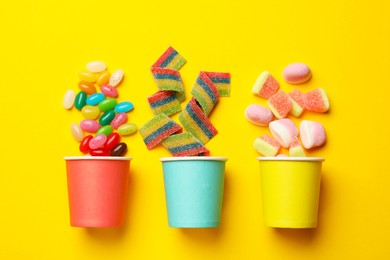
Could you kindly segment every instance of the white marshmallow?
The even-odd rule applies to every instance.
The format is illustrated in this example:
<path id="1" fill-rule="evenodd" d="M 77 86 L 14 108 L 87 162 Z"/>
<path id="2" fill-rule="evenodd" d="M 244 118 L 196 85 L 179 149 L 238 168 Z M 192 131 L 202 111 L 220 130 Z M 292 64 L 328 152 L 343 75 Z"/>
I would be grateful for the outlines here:
<path id="1" fill-rule="evenodd" d="M 269 123 L 269 127 L 271 132 L 273 136 L 284 148 L 288 148 L 290 146 L 291 142 L 294 137 L 298 136 L 298 130 L 294 123 L 289 119 L 288 118 L 284 118 L 282 119 L 276 120 Z"/>
<path id="2" fill-rule="evenodd" d="M 325 130 L 321 123 L 307 120 L 303 120 L 300 124 L 300 136 L 302 143 L 302 144 L 306 149 L 310 149 L 316 147 L 318 147 L 324 144 L 326 140 L 326 135 Z"/>

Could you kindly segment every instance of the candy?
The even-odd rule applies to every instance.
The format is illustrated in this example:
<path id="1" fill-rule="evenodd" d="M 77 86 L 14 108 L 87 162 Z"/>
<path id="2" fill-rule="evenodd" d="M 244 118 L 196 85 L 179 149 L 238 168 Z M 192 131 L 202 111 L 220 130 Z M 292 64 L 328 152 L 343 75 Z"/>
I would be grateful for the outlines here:
<path id="1" fill-rule="evenodd" d="M 205 72 L 205 73 L 210 79 L 218 90 L 220 96 L 222 96 L 226 97 L 230 96 L 230 91 L 231 77 L 230 73 L 218 72 Z"/>
<path id="2" fill-rule="evenodd" d="M 80 81 L 88 82 L 92 83 L 96 82 L 98 75 L 94 73 L 87 71 L 83 71 L 79 73 L 79 77 Z"/>
<path id="3" fill-rule="evenodd" d="M 111 150 L 118 144 L 119 144 L 121 138 L 119 134 L 117 133 L 114 133 L 110 134 L 107 138 L 107 140 L 104 146 L 105 149 L 107 150 Z"/>
<path id="4" fill-rule="evenodd" d="M 117 103 L 116 99 L 112 98 L 108 98 L 102 101 L 98 104 L 98 107 L 100 111 L 105 112 L 109 110 L 113 110 L 114 108 L 117 104 Z"/>
<path id="5" fill-rule="evenodd" d="M 310 111 L 323 113 L 328 111 L 330 106 L 328 98 L 326 93 L 322 88 L 318 88 L 308 92 L 304 95 L 304 105 L 306 109 Z"/>
<path id="6" fill-rule="evenodd" d="M 218 101 L 219 97 L 219 92 L 216 86 L 215 85 L 206 73 L 206 72 L 201 71 L 191 91 L 191 93 L 196 100 L 200 105 L 200 106 L 204 112 L 205 115 L 208 116 Z"/>
<path id="7" fill-rule="evenodd" d="M 93 133 L 97 132 L 100 127 L 100 124 L 97 122 L 93 120 L 89 119 L 85 119 L 80 122 L 80 126 L 82 130 Z"/>
<path id="8" fill-rule="evenodd" d="M 184 156 L 205 155 L 205 156 L 209 155 L 209 150 L 196 138 L 189 132 L 184 133 L 171 135 L 162 141 L 163 146 L 174 156 Z"/>
<path id="9" fill-rule="evenodd" d="M 273 121 L 269 124 L 269 127 L 272 135 L 283 147 L 287 148 L 290 146 L 292 139 L 298 135 L 298 130 L 294 123 L 289 119 L 285 118 L 286 119 L 281 119 Z"/>
<path id="10" fill-rule="evenodd" d="M 100 125 L 104 126 L 107 125 L 111 124 L 111 123 L 115 116 L 115 112 L 112 110 L 107 110 L 107 111 L 103 113 L 104 114 L 100 117 L 99 121 Z"/>
<path id="11" fill-rule="evenodd" d="M 277 154 L 281 147 L 279 143 L 272 137 L 266 134 L 257 138 L 256 138 L 253 144 L 254 147 L 257 152 L 265 156 L 274 156 Z"/>
<path id="12" fill-rule="evenodd" d="M 123 102 L 121 102 L 116 105 L 114 109 L 116 111 L 114 112 L 120 113 L 127 112 L 131 111 L 134 107 L 134 106 L 131 102 L 125 101 Z"/>
<path id="13" fill-rule="evenodd" d="M 283 118 L 287 117 L 287 116 L 290 111 L 292 107 L 292 104 L 290 99 L 284 91 L 281 91 L 276 94 L 272 96 L 268 99 L 267 104 L 269 108 L 278 119 Z"/>
<path id="14" fill-rule="evenodd" d="M 108 136 L 113 132 L 113 128 L 109 125 L 107 125 L 100 127 L 96 132 L 96 134 L 103 134 L 107 136 Z"/>
<path id="15" fill-rule="evenodd" d="M 151 108 L 154 115 L 156 115 L 160 113 L 163 113 L 169 116 L 178 112 L 182 110 L 181 109 L 180 103 L 176 96 L 176 92 L 172 91 L 159 91 L 154 94 L 153 95 L 148 97 L 148 102 Z"/>
<path id="16" fill-rule="evenodd" d="M 123 156 L 125 155 L 127 151 L 127 147 L 126 143 L 122 143 L 124 142 L 117 144 L 110 152 L 110 156 Z"/>
<path id="17" fill-rule="evenodd" d="M 109 156 L 110 154 L 111 153 L 107 150 L 103 148 L 97 148 L 99 149 L 90 150 L 90 155 L 95 156 Z"/>
<path id="18" fill-rule="evenodd" d="M 100 88 L 100 90 L 104 95 L 108 97 L 112 97 L 114 98 L 118 97 L 118 92 L 116 88 L 106 85 L 102 85 Z"/>
<path id="19" fill-rule="evenodd" d="M 252 104 L 247 107 L 245 111 L 245 116 L 247 120 L 253 124 L 261 126 L 268 126 L 268 125 L 273 119 L 273 115 L 271 111 L 267 108 L 263 106 L 256 104 Z"/>
<path id="20" fill-rule="evenodd" d="M 111 75 L 109 82 L 109 85 L 113 87 L 115 87 L 122 81 L 124 74 L 123 70 L 119 70 L 121 69 L 117 70 Z"/>
<path id="21" fill-rule="evenodd" d="M 97 93 L 93 94 L 87 97 L 86 102 L 87 105 L 96 105 L 103 101 L 105 98 L 104 94 L 102 93 Z"/>
<path id="22" fill-rule="evenodd" d="M 279 88 L 279 84 L 268 71 L 263 71 L 259 76 L 254 84 L 252 88 L 252 93 L 257 96 L 267 99 L 271 97 L 272 95 L 276 94 Z"/>
<path id="23" fill-rule="evenodd" d="M 96 81 L 96 83 L 99 87 L 100 86 L 110 83 L 109 82 L 111 75 L 108 71 L 102 71 L 104 72 L 100 73 Z"/>
<path id="24" fill-rule="evenodd" d="M 74 105 L 76 108 L 76 109 L 80 110 L 85 106 L 87 97 L 86 93 L 82 91 L 80 91 L 76 96 L 75 98 Z"/>
<path id="25" fill-rule="evenodd" d="M 304 100 L 303 102 L 304 95 L 300 90 L 296 89 L 295 89 L 289 93 L 288 92 L 288 97 L 289 95 L 292 106 L 292 107 L 290 111 L 290 114 L 296 117 L 300 117 L 304 110 Z"/>
<path id="26" fill-rule="evenodd" d="M 80 151 L 85 154 L 89 152 L 90 151 L 89 144 L 90 140 L 94 137 L 92 135 L 88 135 L 84 137 L 81 142 L 79 148 Z"/>
<path id="27" fill-rule="evenodd" d="M 133 123 L 122 124 L 118 129 L 118 133 L 122 136 L 125 136 L 133 134 L 137 131 L 137 125 Z"/>
<path id="28" fill-rule="evenodd" d="M 300 124 L 300 137 L 302 141 L 303 146 L 307 149 L 312 149 L 310 148 L 318 147 L 324 144 L 326 140 L 326 135 L 325 130 L 321 123 L 307 120 L 303 120 Z"/>
<path id="29" fill-rule="evenodd" d="M 167 69 L 179 70 L 186 62 L 186 61 L 175 49 L 170 46 L 168 48 L 159 58 L 152 66 L 152 67 L 169 68 Z"/>
<path id="30" fill-rule="evenodd" d="M 293 63 L 286 66 L 283 71 L 283 77 L 285 81 L 291 84 L 301 84 L 307 82 L 311 77 L 311 73 L 310 69 L 307 65 L 303 63 L 297 62 L 298 63 Z"/>
<path id="31" fill-rule="evenodd" d="M 95 106 L 91 106 L 87 105 L 82 108 L 81 112 L 84 117 L 84 118 L 89 119 L 94 119 L 98 118 L 100 114 L 100 110 Z"/>
<path id="32" fill-rule="evenodd" d="M 75 100 L 75 92 L 72 90 L 68 90 L 67 92 L 66 90 L 64 97 L 62 101 L 63 107 L 66 109 L 71 109 L 73 107 Z"/>
<path id="33" fill-rule="evenodd" d="M 150 69 L 152 73 L 156 83 L 160 91 L 171 91 L 176 92 L 176 97 L 180 103 L 185 100 L 185 96 L 183 84 L 179 71 L 171 69 L 156 67 L 151 67 Z"/>
<path id="34" fill-rule="evenodd" d="M 105 143 L 107 140 L 107 136 L 103 134 L 97 134 L 95 137 L 90 140 L 89 144 L 89 148 L 93 150 L 99 148 L 103 148 Z"/>
<path id="35" fill-rule="evenodd" d="M 104 62 L 100 61 L 93 61 L 88 63 L 87 63 L 86 67 L 88 71 L 95 73 L 99 73 L 105 70 L 106 70 L 106 64 Z"/>
<path id="36" fill-rule="evenodd" d="M 78 84 L 79 89 L 89 95 L 92 94 L 96 93 L 96 88 L 94 84 L 95 83 L 84 82 L 80 81 Z"/>
<path id="37" fill-rule="evenodd" d="M 289 157 L 287 155 L 283 154 L 277 154 L 276 157 Z"/>
<path id="38" fill-rule="evenodd" d="M 111 126 L 115 129 L 116 129 L 127 122 L 128 118 L 126 113 L 118 113 L 118 115 L 117 113 L 111 123 Z"/>
<path id="39" fill-rule="evenodd" d="M 305 153 L 304 150 L 300 144 L 298 140 L 298 137 L 294 137 L 291 142 L 289 149 L 289 153 L 291 157 L 305 157 Z"/>
<path id="40" fill-rule="evenodd" d="M 79 141 L 79 142 L 83 140 L 84 136 L 84 133 L 81 128 L 78 124 L 73 123 L 72 125 L 71 123 L 71 130 L 72 136 L 73 136 L 75 140 Z"/>

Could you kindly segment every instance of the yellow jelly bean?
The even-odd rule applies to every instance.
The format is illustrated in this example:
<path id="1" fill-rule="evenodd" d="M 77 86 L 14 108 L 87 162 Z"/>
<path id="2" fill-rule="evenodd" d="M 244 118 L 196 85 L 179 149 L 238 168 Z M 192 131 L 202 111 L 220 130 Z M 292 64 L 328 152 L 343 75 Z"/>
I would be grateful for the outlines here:
<path id="1" fill-rule="evenodd" d="M 118 132 L 121 136 L 125 136 L 133 134 L 137 131 L 137 125 L 133 123 L 127 123 L 122 125 L 118 128 Z"/>
<path id="2" fill-rule="evenodd" d="M 83 107 L 81 112 L 84 117 L 84 118 L 88 119 L 92 119 L 93 120 L 99 117 L 100 113 L 100 111 L 98 107 L 97 106 L 93 106 L 87 105 Z"/>
<path id="3" fill-rule="evenodd" d="M 96 81 L 96 84 L 100 86 L 103 85 L 107 84 L 109 82 L 111 75 L 108 71 L 103 71 L 105 72 L 100 73 Z"/>
<path id="4" fill-rule="evenodd" d="M 79 73 L 79 77 L 80 81 L 88 82 L 92 83 L 96 82 L 98 76 L 99 75 L 91 72 L 85 71 L 83 71 Z"/>

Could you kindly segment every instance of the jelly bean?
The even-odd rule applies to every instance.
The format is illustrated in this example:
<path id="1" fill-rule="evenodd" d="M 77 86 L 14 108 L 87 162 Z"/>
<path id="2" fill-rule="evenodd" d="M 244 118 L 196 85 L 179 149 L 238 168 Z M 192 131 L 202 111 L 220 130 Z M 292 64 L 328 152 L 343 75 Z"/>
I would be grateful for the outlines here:
<path id="1" fill-rule="evenodd" d="M 113 87 L 115 87 L 122 81 L 124 74 L 123 70 L 119 70 L 121 69 L 117 70 L 111 75 L 109 82 L 109 85 Z"/>
<path id="2" fill-rule="evenodd" d="M 80 81 L 88 82 L 92 83 L 96 82 L 98 75 L 94 73 L 86 71 L 83 71 L 79 73 L 79 77 Z"/>
<path id="3" fill-rule="evenodd" d="M 115 112 L 113 110 L 109 110 L 105 112 L 104 112 L 102 116 L 100 117 L 99 121 L 100 125 L 105 126 L 105 125 L 109 125 L 111 123 L 115 116 Z"/>
<path id="4" fill-rule="evenodd" d="M 106 64 L 104 62 L 100 61 L 94 61 L 87 63 L 86 67 L 88 71 L 95 73 L 99 73 L 106 70 Z"/>
<path id="5" fill-rule="evenodd" d="M 81 112 L 84 117 L 84 118 L 89 119 L 95 119 L 99 117 L 100 113 L 100 111 L 97 106 L 91 106 L 87 105 L 82 108 Z"/>
<path id="6" fill-rule="evenodd" d="M 82 141 L 84 137 L 84 133 L 81 128 L 78 124 L 73 123 L 72 125 L 71 123 L 71 131 L 72 135 L 74 138 L 76 140 L 80 142 Z"/>
<path id="7" fill-rule="evenodd" d="M 104 135 L 108 136 L 113 132 L 113 128 L 109 125 L 105 125 L 105 126 L 100 127 L 98 131 L 97 130 L 96 134 L 106 134 Z"/>
<path id="8" fill-rule="evenodd" d="M 110 150 L 114 148 L 117 144 L 119 144 L 121 138 L 119 134 L 117 133 L 114 133 L 110 134 L 107 138 L 107 140 L 104 147 L 106 150 Z"/>
<path id="9" fill-rule="evenodd" d="M 108 98 L 102 101 L 98 104 L 98 108 L 103 112 L 114 109 L 117 104 L 117 103 L 116 99 L 112 98 Z"/>
<path id="10" fill-rule="evenodd" d="M 111 76 L 111 74 L 107 71 L 103 71 L 98 77 L 96 81 L 96 84 L 100 86 L 104 85 L 108 83 Z"/>
<path id="11" fill-rule="evenodd" d="M 86 100 L 86 104 L 89 105 L 96 105 L 98 104 L 105 99 L 105 97 L 103 93 L 97 93 L 90 95 Z"/>
<path id="12" fill-rule="evenodd" d="M 75 92 L 72 90 L 68 90 L 67 92 L 66 90 L 62 103 L 65 109 L 71 109 L 73 106 L 75 99 Z"/>
<path id="13" fill-rule="evenodd" d="M 95 137 L 90 140 L 89 144 L 89 148 L 92 150 L 99 148 L 103 148 L 105 143 L 107 140 L 107 136 L 103 134 L 97 134 Z"/>
<path id="14" fill-rule="evenodd" d="M 118 132 L 121 136 L 125 136 L 133 134 L 137 131 L 137 127 L 136 124 L 132 123 L 122 124 L 118 129 Z"/>
<path id="15" fill-rule="evenodd" d="M 85 154 L 89 152 L 90 151 L 89 144 L 90 140 L 94 137 L 91 135 L 87 135 L 89 136 L 85 136 L 81 142 L 79 148 L 80 151 Z"/>
<path id="16" fill-rule="evenodd" d="M 96 93 L 96 88 L 94 84 L 93 83 L 85 82 L 80 81 L 78 84 L 79 89 L 83 91 L 87 94 L 89 95 L 92 94 Z"/>
<path id="17" fill-rule="evenodd" d="M 111 126 L 115 129 L 116 129 L 127 122 L 128 118 L 127 114 L 125 113 L 118 113 L 118 115 L 117 113 L 111 123 Z"/>
<path id="18" fill-rule="evenodd" d="M 80 110 L 85 106 L 87 97 L 86 93 L 82 91 L 80 91 L 76 96 L 75 98 L 74 105 L 76 108 L 76 109 Z"/>
<path id="19" fill-rule="evenodd" d="M 92 150 L 90 151 L 90 155 L 95 156 L 109 156 L 110 154 L 111 153 L 107 150 L 103 148 L 99 148 L 99 149 Z"/>
<path id="20" fill-rule="evenodd" d="M 82 130 L 93 133 L 98 131 L 100 128 L 100 124 L 97 122 L 93 120 L 87 119 L 85 119 L 80 122 L 80 126 Z"/>
<path id="21" fill-rule="evenodd" d="M 127 147 L 126 143 L 122 143 L 124 142 L 120 143 L 113 148 L 110 152 L 110 156 L 124 156 L 127 151 Z"/>
<path id="22" fill-rule="evenodd" d="M 107 97 L 111 97 L 115 98 L 118 97 L 118 92 L 116 88 L 106 85 L 102 85 L 100 88 L 100 91 L 106 95 Z"/>
<path id="23" fill-rule="evenodd" d="M 132 103 L 127 101 L 123 101 L 125 102 L 118 103 L 115 107 L 115 112 L 120 113 L 124 112 L 128 112 L 132 110 L 134 107 Z"/>

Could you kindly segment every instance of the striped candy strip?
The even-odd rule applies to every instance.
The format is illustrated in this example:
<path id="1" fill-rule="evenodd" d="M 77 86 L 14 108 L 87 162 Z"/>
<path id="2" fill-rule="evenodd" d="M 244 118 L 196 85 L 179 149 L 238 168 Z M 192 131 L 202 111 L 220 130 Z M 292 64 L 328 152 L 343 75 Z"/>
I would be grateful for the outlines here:
<path id="1" fill-rule="evenodd" d="M 170 46 L 159 58 L 152 66 L 153 67 L 166 68 L 176 70 L 178 71 L 186 62 L 186 60 L 174 49 Z"/>
<path id="2" fill-rule="evenodd" d="M 182 131 L 182 127 L 176 123 L 166 115 L 161 113 L 157 115 L 142 126 L 140 127 L 139 131 L 148 149 L 150 150 L 166 138 L 171 135 Z"/>
<path id="3" fill-rule="evenodd" d="M 180 103 L 176 97 L 176 96 L 175 92 L 171 91 L 159 91 L 152 95 L 153 96 L 148 97 L 148 101 L 153 113 L 156 115 L 162 113 L 168 116 L 172 114 L 174 114 L 181 111 L 181 108 Z"/>
<path id="4" fill-rule="evenodd" d="M 198 139 L 204 144 L 206 143 L 218 133 L 218 132 L 214 127 L 211 122 L 198 104 L 196 99 L 193 96 L 186 106 L 184 110 L 180 113 L 179 118 L 180 122 L 182 123 L 186 130 L 190 132 Z"/>
<path id="5" fill-rule="evenodd" d="M 210 79 L 214 84 L 218 90 L 220 96 L 226 97 L 230 96 L 231 77 L 230 73 L 210 72 L 205 72 L 205 73 Z"/>
<path id="6" fill-rule="evenodd" d="M 163 146 L 174 156 L 188 156 L 201 155 L 206 156 L 210 155 L 209 150 L 196 138 L 195 138 L 193 134 L 188 132 L 172 135 L 168 137 L 162 141 Z"/>

